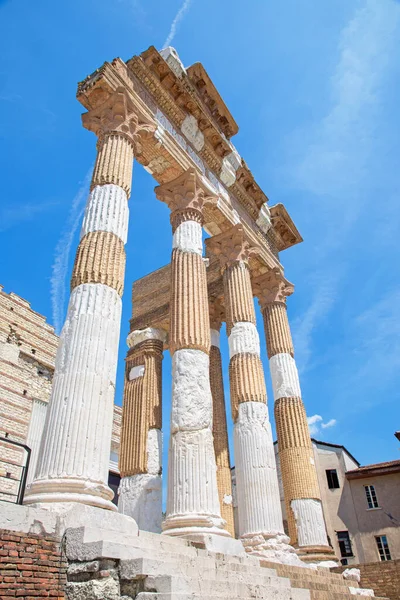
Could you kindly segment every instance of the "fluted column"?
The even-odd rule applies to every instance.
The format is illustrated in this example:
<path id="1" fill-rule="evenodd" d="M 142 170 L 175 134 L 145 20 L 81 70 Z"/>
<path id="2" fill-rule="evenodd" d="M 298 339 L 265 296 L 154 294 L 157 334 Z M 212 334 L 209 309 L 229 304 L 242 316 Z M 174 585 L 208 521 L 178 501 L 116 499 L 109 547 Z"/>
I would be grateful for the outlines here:
<path id="1" fill-rule="evenodd" d="M 125 92 L 118 89 L 105 102 L 83 115 L 83 125 L 98 135 L 97 155 L 71 281 L 71 292 L 66 320 L 60 336 L 52 390 L 35 477 L 31 487 L 25 498 L 26 504 L 79 502 L 113 510 L 117 510 L 111 501 L 113 493 L 107 486 L 113 414 L 113 409 L 125 265 L 125 251 L 128 223 L 128 198 L 131 186 L 133 158 L 141 129 L 150 129 L 152 124 L 138 125 L 138 116 Z"/>
<path id="2" fill-rule="evenodd" d="M 242 227 L 238 224 L 230 230 L 206 241 L 208 249 L 219 257 L 223 272 L 225 308 L 230 357 L 229 371 L 230 375 L 231 406 L 234 426 L 235 469 L 239 524 L 239 536 L 248 552 L 266 557 L 272 560 L 284 562 L 295 562 L 297 558 L 292 548 L 287 545 L 288 539 L 284 533 L 271 428 L 268 416 L 266 391 L 263 369 L 260 357 L 260 346 L 256 323 L 248 260 L 251 254 L 256 251 L 246 241 Z"/>
<path id="3" fill-rule="evenodd" d="M 223 307 L 219 299 L 212 299 L 209 304 L 210 320 L 211 345 L 210 352 L 210 381 L 213 404 L 213 429 L 214 447 L 217 470 L 217 482 L 219 499 L 222 517 L 226 523 L 225 527 L 234 538 L 235 534 L 232 495 L 232 486 L 227 423 L 220 345 L 220 330 L 224 313 Z"/>
<path id="4" fill-rule="evenodd" d="M 162 511 L 162 483 L 161 479 L 162 465 L 162 372 L 163 344 L 167 335 L 162 329 L 148 328 L 144 330 L 132 331 L 127 338 L 129 349 L 126 360 L 124 395 L 122 419 L 119 465 L 121 480 L 118 492 L 119 496 L 118 511 L 134 518 L 140 529 L 157 533 L 161 533 Z"/>
<path id="5" fill-rule="evenodd" d="M 208 202 L 215 202 L 214 198 L 207 198 L 199 177 L 193 168 L 173 181 L 155 188 L 157 198 L 167 203 L 171 211 L 171 222 L 173 230 L 173 248 L 171 262 L 170 330 L 169 345 L 172 356 L 172 400 L 168 476 L 167 515 L 163 525 L 163 533 L 201 539 L 204 534 L 228 535 L 221 517 L 217 488 L 216 469 L 212 431 L 212 401 L 209 372 L 210 333 L 206 273 L 206 268 L 202 256 L 202 239 L 203 207 Z"/>
<path id="6" fill-rule="evenodd" d="M 293 292 L 293 287 L 283 276 L 277 268 L 253 281 L 254 292 L 258 296 L 264 320 L 266 340 L 275 402 L 275 416 L 283 486 L 290 538 L 292 544 L 299 547 L 302 559 L 315 562 L 334 559 L 334 554 L 328 543 L 319 488 L 305 409 L 302 400 L 299 379 L 294 357 L 294 351 L 286 308 L 286 297 Z"/>

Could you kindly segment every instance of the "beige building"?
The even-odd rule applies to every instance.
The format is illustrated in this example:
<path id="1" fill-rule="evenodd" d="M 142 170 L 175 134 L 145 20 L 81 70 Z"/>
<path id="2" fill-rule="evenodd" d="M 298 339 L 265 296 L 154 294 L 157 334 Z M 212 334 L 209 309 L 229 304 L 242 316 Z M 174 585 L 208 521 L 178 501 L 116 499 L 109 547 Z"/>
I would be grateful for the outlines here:
<path id="1" fill-rule="evenodd" d="M 324 442 L 312 439 L 313 449 L 325 519 L 329 540 L 342 563 L 347 565 L 400 559 L 400 460 L 360 467 L 359 463 L 344 446 Z M 279 459 L 277 453 L 277 444 L 275 444 L 279 479 L 281 481 Z M 280 485 L 282 509 L 285 515 L 282 486 Z"/>
<path id="2" fill-rule="evenodd" d="M 14 442 L 28 446 L 31 450 L 27 481 L 28 486 L 32 480 L 37 460 L 39 449 L 53 377 L 58 338 L 53 327 L 46 322 L 46 318 L 33 310 L 29 302 L 13 293 L 6 294 L 0 285 L 0 439 L 0 500 L 15 502 L 18 496 L 19 487 L 28 453 Z M 114 414 L 112 444 L 110 456 L 110 470 L 109 485 L 116 491 L 119 479 L 118 470 L 118 456 L 122 409 L 115 405 Z"/>

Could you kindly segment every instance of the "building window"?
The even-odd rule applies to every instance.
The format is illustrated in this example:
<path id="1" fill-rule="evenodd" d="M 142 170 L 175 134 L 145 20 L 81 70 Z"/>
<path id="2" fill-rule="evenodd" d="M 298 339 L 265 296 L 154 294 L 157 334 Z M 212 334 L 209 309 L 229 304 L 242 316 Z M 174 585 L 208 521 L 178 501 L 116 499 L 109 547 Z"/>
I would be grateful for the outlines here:
<path id="1" fill-rule="evenodd" d="M 387 561 L 391 560 L 391 556 L 387 540 L 387 536 L 385 535 L 381 535 L 383 536 L 377 536 L 375 537 L 377 545 L 380 558 L 381 561 Z"/>
<path id="2" fill-rule="evenodd" d="M 348 557 L 353 556 L 352 548 L 351 543 L 350 537 L 348 531 L 338 531 L 337 534 L 338 541 L 341 554 L 341 557 Z"/>
<path id="3" fill-rule="evenodd" d="M 368 506 L 369 509 L 378 508 L 380 508 L 379 507 L 375 490 L 375 487 L 372 485 L 366 485 L 368 486 L 364 486 L 365 491 L 367 500 Z"/>
<path id="4" fill-rule="evenodd" d="M 326 471 L 326 475 L 329 489 L 336 489 L 340 487 L 338 478 L 337 471 L 336 469 L 329 469 L 327 470 Z"/>

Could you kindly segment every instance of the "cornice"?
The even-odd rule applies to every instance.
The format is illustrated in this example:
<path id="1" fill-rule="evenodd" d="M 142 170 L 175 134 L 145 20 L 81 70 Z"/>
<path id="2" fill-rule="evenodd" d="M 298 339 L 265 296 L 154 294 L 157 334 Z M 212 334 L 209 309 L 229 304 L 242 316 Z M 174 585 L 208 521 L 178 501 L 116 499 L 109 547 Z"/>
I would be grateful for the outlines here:
<path id="1" fill-rule="evenodd" d="M 279 251 L 282 251 L 292 246 L 302 242 L 303 240 L 293 221 L 287 211 L 284 205 L 280 203 L 270 207 L 271 220 L 276 239 L 276 243 Z"/>

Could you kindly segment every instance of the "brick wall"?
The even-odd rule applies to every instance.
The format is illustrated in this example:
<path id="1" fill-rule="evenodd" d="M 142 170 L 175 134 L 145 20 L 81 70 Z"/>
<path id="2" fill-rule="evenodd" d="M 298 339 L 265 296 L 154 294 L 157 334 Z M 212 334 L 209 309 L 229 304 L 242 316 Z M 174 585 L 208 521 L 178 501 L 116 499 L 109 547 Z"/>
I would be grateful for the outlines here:
<path id="1" fill-rule="evenodd" d="M 400 559 L 397 560 L 387 561 L 369 563 L 354 565 L 333 569 L 331 571 L 342 572 L 347 568 L 355 568 L 360 569 L 361 575 L 360 587 L 373 589 L 376 596 L 385 597 L 391 600 L 400 600 Z"/>
<path id="2" fill-rule="evenodd" d="M 50 537 L 0 530 L 0 600 L 9 600 L 16 597 L 22 600 L 37 600 L 41 598 L 49 598 L 53 600 L 64 600 L 64 590 L 66 578 L 66 563 L 63 559 L 60 550 L 60 542 Z"/>

